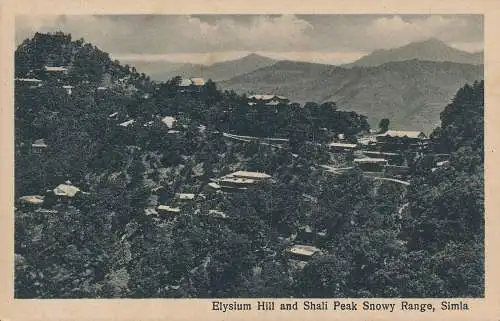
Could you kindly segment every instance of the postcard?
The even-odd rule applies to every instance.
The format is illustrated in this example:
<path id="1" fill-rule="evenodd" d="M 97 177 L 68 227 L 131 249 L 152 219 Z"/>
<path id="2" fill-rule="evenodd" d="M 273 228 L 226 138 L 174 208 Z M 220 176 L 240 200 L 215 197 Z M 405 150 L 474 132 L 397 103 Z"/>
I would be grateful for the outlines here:
<path id="1" fill-rule="evenodd" d="M 7 3 L 2 7 L 2 138 L 4 146 L 2 192 L 1 320 L 195 320 L 312 319 L 339 320 L 433 319 L 494 320 L 499 319 L 496 234 L 497 136 L 498 61 L 495 34 L 499 5 L 487 0 L 473 3 L 349 2 L 211 2 L 71 3 L 47 1 Z"/>

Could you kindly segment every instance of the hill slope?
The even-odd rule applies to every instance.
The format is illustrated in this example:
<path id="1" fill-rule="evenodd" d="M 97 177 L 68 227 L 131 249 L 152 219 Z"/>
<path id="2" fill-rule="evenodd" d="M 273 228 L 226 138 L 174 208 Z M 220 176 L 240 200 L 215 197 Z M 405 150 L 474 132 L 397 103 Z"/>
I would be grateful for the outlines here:
<path id="1" fill-rule="evenodd" d="M 476 64 L 483 64 L 483 52 L 471 53 L 459 50 L 449 46 L 443 42 L 437 39 L 430 39 L 418 42 L 414 42 L 398 48 L 383 50 L 377 50 L 370 54 L 365 56 L 354 62 L 344 66 L 348 67 L 359 66 L 357 67 L 377 66 L 389 62 L 402 61 L 416 59 L 430 61 L 446 61 L 458 63 Z"/>
<path id="2" fill-rule="evenodd" d="M 446 62 L 412 61 L 394 62 L 375 67 L 363 67 L 345 68 L 334 66 L 301 62 L 283 61 L 276 64 L 220 83 L 221 88 L 234 90 L 237 92 L 274 93 L 287 96 L 293 101 L 301 102 L 312 101 L 322 102 L 327 101 L 334 101 L 345 109 L 366 115 L 372 127 L 378 128 L 379 120 L 386 117 L 390 119 L 392 129 L 403 128 L 421 130 L 429 132 L 439 125 L 439 115 L 458 89 L 463 85 L 483 78 L 483 65 L 478 66 Z"/>
<path id="3" fill-rule="evenodd" d="M 270 66 L 276 63 L 275 60 L 255 54 L 251 54 L 239 59 L 219 62 L 209 66 L 197 64 L 184 64 L 176 68 L 160 72 L 151 71 L 150 75 L 153 80 L 164 81 L 168 80 L 175 76 L 192 77 L 201 77 L 218 81 L 227 79 L 265 67 Z"/>

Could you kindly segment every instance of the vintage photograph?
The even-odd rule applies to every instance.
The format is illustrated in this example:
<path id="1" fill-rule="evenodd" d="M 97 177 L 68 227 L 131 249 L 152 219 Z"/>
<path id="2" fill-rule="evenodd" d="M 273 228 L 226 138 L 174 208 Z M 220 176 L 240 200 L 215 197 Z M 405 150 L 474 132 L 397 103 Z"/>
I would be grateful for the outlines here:
<path id="1" fill-rule="evenodd" d="M 14 88 L 15 138 L 14 234 L 14 295 L 15 299 L 121 298 L 485 298 L 484 207 L 484 32 L 482 14 L 372 14 L 172 15 L 146 14 L 142 15 L 19 15 L 15 16 Z"/>

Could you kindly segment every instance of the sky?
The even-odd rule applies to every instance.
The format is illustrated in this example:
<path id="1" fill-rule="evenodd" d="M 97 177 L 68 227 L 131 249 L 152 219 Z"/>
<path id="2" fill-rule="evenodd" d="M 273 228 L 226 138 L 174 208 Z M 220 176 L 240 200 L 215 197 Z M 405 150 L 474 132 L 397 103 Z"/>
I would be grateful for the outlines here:
<path id="1" fill-rule="evenodd" d="M 163 61 L 211 64 L 215 62 L 240 58 L 250 53 L 256 53 L 276 59 L 296 60 L 335 64 L 351 62 L 375 50 L 399 47 L 408 43 L 433 38 L 439 39 L 456 48 L 471 52 L 483 50 L 483 15 L 477 15 L 91 15 L 41 16 L 16 16 L 16 45 L 25 39 L 33 36 L 34 32 L 48 32 L 61 31 L 72 34 L 73 39 L 83 38 L 108 53 L 115 59 L 127 61 Z"/>

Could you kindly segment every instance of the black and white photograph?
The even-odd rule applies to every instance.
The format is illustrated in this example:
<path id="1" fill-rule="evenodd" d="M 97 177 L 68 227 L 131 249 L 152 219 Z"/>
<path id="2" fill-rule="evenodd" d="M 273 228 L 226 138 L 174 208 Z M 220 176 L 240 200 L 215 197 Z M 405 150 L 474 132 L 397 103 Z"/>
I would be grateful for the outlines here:
<path id="1" fill-rule="evenodd" d="M 14 299 L 172 299 L 285 298 L 485 298 L 484 119 L 484 15 L 478 14 L 262 14 L 112 14 L 16 15 L 13 59 L 14 153 L 13 215 L 14 219 Z"/>

